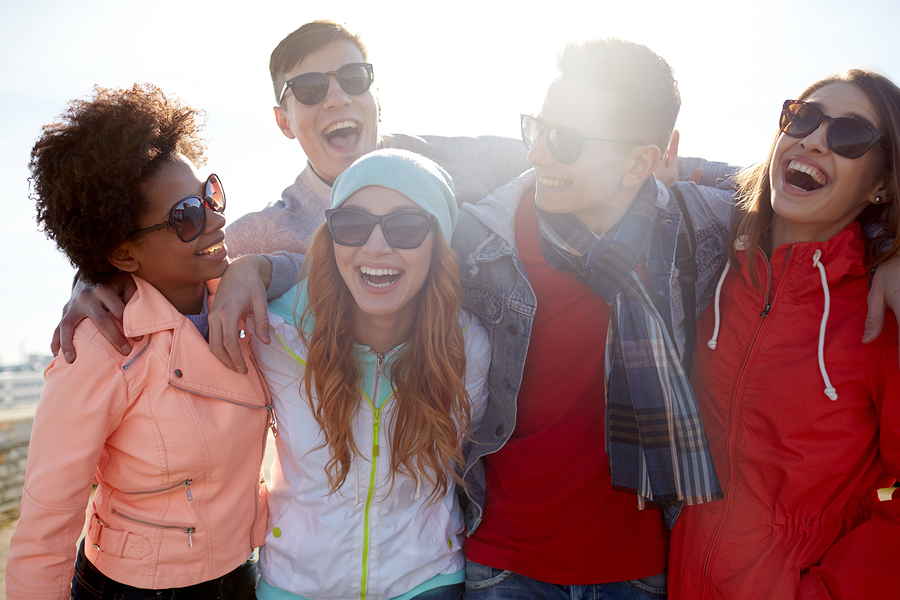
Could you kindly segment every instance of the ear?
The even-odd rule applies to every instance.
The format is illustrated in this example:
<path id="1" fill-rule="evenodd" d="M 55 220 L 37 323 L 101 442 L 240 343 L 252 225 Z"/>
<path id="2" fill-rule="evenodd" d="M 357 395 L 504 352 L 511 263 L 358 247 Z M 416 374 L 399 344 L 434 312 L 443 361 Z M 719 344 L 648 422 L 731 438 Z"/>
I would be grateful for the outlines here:
<path id="1" fill-rule="evenodd" d="M 126 241 L 114 250 L 108 258 L 109 262 L 114 266 L 123 272 L 134 273 L 140 268 L 140 263 L 133 251 L 136 242 L 130 241 Z"/>
<path id="2" fill-rule="evenodd" d="M 283 108 L 279 106 L 274 106 L 273 110 L 275 114 L 276 122 L 283 135 L 289 139 L 295 139 L 295 136 L 291 130 L 290 120 Z"/>
<path id="3" fill-rule="evenodd" d="M 636 148 L 633 152 L 631 165 L 625 173 L 621 184 L 625 187 L 633 187 L 641 185 L 654 171 L 658 166 L 662 156 L 660 150 L 656 145 L 648 144 Z"/>
<path id="4" fill-rule="evenodd" d="M 893 187 L 890 183 L 889 177 L 886 177 L 877 183 L 877 188 L 872 191 L 867 199 L 869 203 L 877 206 L 881 206 L 887 204 L 893 200 Z"/>

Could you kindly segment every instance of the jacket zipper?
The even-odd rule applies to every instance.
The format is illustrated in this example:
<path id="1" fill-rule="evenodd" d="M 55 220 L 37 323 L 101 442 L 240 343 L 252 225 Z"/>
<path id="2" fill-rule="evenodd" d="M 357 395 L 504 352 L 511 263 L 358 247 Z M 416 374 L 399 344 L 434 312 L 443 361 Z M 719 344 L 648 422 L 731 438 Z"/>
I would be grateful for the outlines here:
<path id="1" fill-rule="evenodd" d="M 124 365 L 123 364 L 122 370 L 128 370 L 133 364 L 136 361 L 142 356 L 149 347 L 153 333 L 147 335 L 147 342 L 141 350 L 130 360 Z"/>
<path id="2" fill-rule="evenodd" d="M 208 398 L 220 400 L 233 405 L 254 410 L 265 410 L 267 414 L 267 424 L 266 429 L 271 428 L 274 437 L 277 437 L 277 425 L 274 412 L 274 408 L 268 393 L 268 388 L 255 361 L 251 354 L 250 359 L 254 366 L 264 394 L 266 404 L 263 406 L 252 405 L 205 393 L 189 389 L 176 385 L 170 381 L 168 382 L 169 386 L 182 391 Z M 259 502 L 258 495 L 258 481 L 259 477 L 256 477 L 252 490 L 254 513 L 253 523 L 255 524 L 258 517 L 258 506 Z M 262 445 L 261 449 L 260 462 L 262 462 L 265 452 L 267 434 L 264 434 L 262 438 Z M 188 488 L 188 501 L 192 500 L 192 496 Z M 251 529 L 251 539 L 252 537 L 252 527 Z M 190 546 L 192 549 L 192 541 Z"/>
<path id="3" fill-rule="evenodd" d="M 383 373 L 385 354 L 376 353 L 376 373 L 373 385 L 373 392 L 369 402 L 373 412 L 373 436 L 372 453 L 369 483 L 369 489 L 367 494 L 364 515 L 363 557 L 361 587 L 361 600 L 366 600 L 368 579 L 368 561 L 370 537 L 370 511 L 375 489 L 379 448 L 378 437 L 381 423 L 380 418 L 382 407 L 376 408 L 381 378 Z"/>
<path id="4" fill-rule="evenodd" d="M 183 531 L 188 534 L 189 542 L 189 548 L 193 548 L 192 541 L 192 533 L 197 529 L 193 526 L 171 525 L 160 524 L 129 516 L 120 512 L 116 509 L 112 509 L 111 513 L 124 519 L 141 524 L 152 527 L 164 529 L 178 529 Z"/>
<path id="5" fill-rule="evenodd" d="M 164 492 L 174 489 L 181 486 L 184 486 L 188 503 L 193 500 L 193 497 L 190 488 L 193 479 L 189 478 L 164 487 L 151 490 L 133 491 L 123 491 L 119 490 L 120 493 L 124 495 L 146 495 Z"/>
<path id="6" fill-rule="evenodd" d="M 704 565 L 701 586 L 700 599 L 704 598 L 714 551 L 717 547 L 722 530 L 729 517 L 732 497 L 730 493 L 735 472 L 734 457 L 731 449 L 736 433 L 738 420 L 739 402 L 741 395 L 747 367 L 757 343 L 760 334 L 765 325 L 767 317 L 774 303 L 774 298 L 770 298 L 772 282 L 771 264 L 768 256 L 763 250 L 758 248 L 758 253 L 763 257 L 767 275 L 766 288 L 763 311 L 759 313 L 760 320 L 744 358 L 732 402 L 730 419 L 731 423 L 731 428 L 725 447 L 729 462 L 732 475 L 724 491 L 725 497 L 725 510 L 712 538 Z"/>

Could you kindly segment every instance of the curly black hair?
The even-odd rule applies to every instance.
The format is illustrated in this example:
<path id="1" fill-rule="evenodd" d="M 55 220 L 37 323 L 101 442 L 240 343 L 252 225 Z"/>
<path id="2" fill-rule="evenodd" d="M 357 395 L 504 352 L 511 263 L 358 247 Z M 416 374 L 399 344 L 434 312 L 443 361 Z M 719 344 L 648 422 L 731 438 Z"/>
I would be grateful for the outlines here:
<path id="1" fill-rule="evenodd" d="M 182 154 L 198 167 L 204 164 L 205 142 L 197 136 L 205 123 L 205 114 L 173 98 L 167 98 L 159 88 L 150 84 L 136 84 L 130 89 L 108 89 L 95 86 L 93 97 L 86 100 L 73 100 L 57 121 L 43 127 L 41 136 L 32 149 L 30 163 L 32 192 L 31 197 L 36 203 L 37 222 L 48 238 L 53 239 L 85 281 L 105 284 L 118 270 L 108 261 L 111 254 L 140 224 L 147 205 L 140 188 L 164 165 Z"/>

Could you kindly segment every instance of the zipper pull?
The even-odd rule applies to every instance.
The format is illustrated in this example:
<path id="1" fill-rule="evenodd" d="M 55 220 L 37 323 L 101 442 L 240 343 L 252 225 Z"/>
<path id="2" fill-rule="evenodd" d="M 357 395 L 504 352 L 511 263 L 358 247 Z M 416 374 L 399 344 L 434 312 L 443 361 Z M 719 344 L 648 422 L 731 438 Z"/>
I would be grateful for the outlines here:
<path id="1" fill-rule="evenodd" d="M 378 375 L 382 375 L 383 371 L 385 355 L 381 353 L 377 353 L 377 368 L 376 370 Z"/>
<path id="2" fill-rule="evenodd" d="M 193 549 L 192 538 L 192 534 L 195 529 L 194 527 L 187 527 L 183 530 L 187 533 L 189 537 L 189 548 Z"/>
<path id="3" fill-rule="evenodd" d="M 190 502 L 194 499 L 190 490 L 190 486 L 192 482 L 192 479 L 186 479 L 183 483 L 183 484 L 185 488 L 187 499 L 188 502 Z"/>
<path id="4" fill-rule="evenodd" d="M 380 413 L 381 409 L 376 409 L 373 414 L 374 414 L 374 419 L 373 428 L 374 432 L 373 447 L 373 458 L 377 458 L 379 455 L 379 447 L 378 434 L 380 427 Z"/>
<path id="5" fill-rule="evenodd" d="M 764 309 L 760 314 L 759 316 L 761 317 L 765 317 L 769 314 L 771 307 L 771 303 L 767 302 Z"/>
<path id="6" fill-rule="evenodd" d="M 265 407 L 270 419 L 269 424 L 274 438 L 278 436 L 277 426 L 277 422 L 275 417 L 273 405 L 269 404 Z"/>

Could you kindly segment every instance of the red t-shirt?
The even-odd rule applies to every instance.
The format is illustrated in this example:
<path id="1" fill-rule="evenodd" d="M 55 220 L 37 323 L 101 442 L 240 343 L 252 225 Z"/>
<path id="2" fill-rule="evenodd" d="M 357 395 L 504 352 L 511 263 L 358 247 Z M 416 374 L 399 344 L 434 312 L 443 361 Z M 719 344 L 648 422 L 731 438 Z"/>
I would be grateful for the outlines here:
<path id="1" fill-rule="evenodd" d="M 484 457 L 486 470 L 486 503 L 482 522 L 465 546 L 467 558 L 479 563 L 514 572 L 548 583 L 582 585 L 614 582 L 651 576 L 662 572 L 666 565 L 668 535 L 659 510 L 638 511 L 636 495 L 612 491 L 604 434 L 604 380 L 605 346 L 610 310 L 605 301 L 569 273 L 550 267 L 542 255 L 532 193 L 522 198 L 516 217 L 515 228 L 518 252 L 538 301 L 520 390 L 517 400 L 517 422 L 512 436 L 498 452 Z"/>

